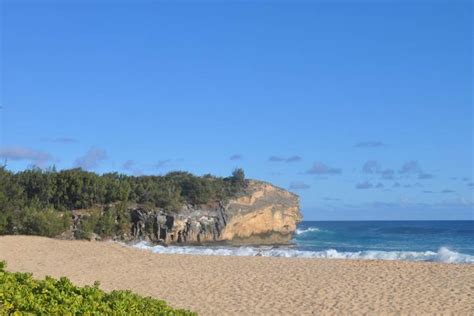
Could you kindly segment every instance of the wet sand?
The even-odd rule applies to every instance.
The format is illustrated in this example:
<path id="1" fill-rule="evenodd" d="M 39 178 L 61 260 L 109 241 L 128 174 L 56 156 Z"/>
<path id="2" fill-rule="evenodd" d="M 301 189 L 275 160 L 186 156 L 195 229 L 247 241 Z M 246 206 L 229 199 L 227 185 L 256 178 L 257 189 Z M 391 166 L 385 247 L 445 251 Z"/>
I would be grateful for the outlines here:
<path id="1" fill-rule="evenodd" d="M 98 280 L 104 290 L 126 289 L 165 300 L 172 306 L 191 309 L 202 315 L 249 315 L 362 314 L 427 314 L 440 313 L 462 315 L 474 315 L 474 265 L 466 265 L 386 261 L 279 258 L 178 255 L 155 254 L 110 242 L 67 241 L 28 236 L 2 236 L 0 240 L 0 260 L 5 260 L 9 271 L 32 272 L 38 279 L 48 275 L 56 277 L 66 276 L 79 285 L 89 285 Z"/>

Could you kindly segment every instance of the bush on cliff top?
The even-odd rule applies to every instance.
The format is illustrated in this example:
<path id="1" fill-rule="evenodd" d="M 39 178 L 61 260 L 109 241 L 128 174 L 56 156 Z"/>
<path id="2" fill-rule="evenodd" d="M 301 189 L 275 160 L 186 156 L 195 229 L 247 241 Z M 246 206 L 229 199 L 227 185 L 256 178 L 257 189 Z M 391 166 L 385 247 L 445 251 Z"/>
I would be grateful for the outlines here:
<path id="1" fill-rule="evenodd" d="M 98 204 L 107 204 L 117 202 L 124 202 L 149 203 L 161 208 L 174 209 L 180 208 L 183 203 L 196 204 L 202 204 L 215 200 L 220 200 L 234 195 L 245 186 L 245 176 L 242 169 L 236 169 L 230 177 L 225 178 L 208 175 L 200 177 L 187 172 L 171 172 L 163 176 L 131 176 L 115 173 L 108 173 L 100 175 L 77 168 L 73 169 L 57 171 L 53 168 L 46 170 L 35 168 L 13 173 L 0 165 L 0 206 L 16 209 L 31 207 L 42 209 L 49 207 L 59 210 L 85 209 Z"/>
<path id="2" fill-rule="evenodd" d="M 170 212 L 178 211 L 185 203 L 195 205 L 225 200 L 241 192 L 246 185 L 245 175 L 242 169 L 236 169 L 230 177 L 225 178 L 209 175 L 201 176 L 195 176 L 187 172 L 172 172 L 162 176 L 131 176 L 115 173 L 109 173 L 101 175 L 79 169 L 74 169 L 58 171 L 54 169 L 44 170 L 34 168 L 14 173 L 0 166 L 0 234 L 28 234 L 50 236 L 54 236 L 66 230 L 70 223 L 67 211 L 78 209 L 89 209 L 97 205 L 121 204 L 134 203 L 162 208 Z M 123 210 L 106 210 L 99 215 L 106 215 L 110 218 L 91 218 L 89 227 L 85 227 L 85 233 L 98 230 L 98 235 L 106 235 L 126 229 L 125 217 Z M 119 226 L 115 225 L 113 218 L 119 218 L 123 220 Z"/>
<path id="3" fill-rule="evenodd" d="M 142 297 L 129 291 L 113 291 L 109 293 L 100 290 L 97 283 L 92 286 L 78 287 L 72 284 L 67 278 L 63 277 L 58 280 L 50 277 L 40 280 L 33 279 L 30 273 L 13 273 L 5 271 L 5 262 L 0 262 L 0 314 L 35 314 L 39 315 L 90 314 L 101 315 L 105 314 L 124 315 L 196 315 L 195 313 L 185 310 L 171 308 L 163 301 L 147 297 Z"/>

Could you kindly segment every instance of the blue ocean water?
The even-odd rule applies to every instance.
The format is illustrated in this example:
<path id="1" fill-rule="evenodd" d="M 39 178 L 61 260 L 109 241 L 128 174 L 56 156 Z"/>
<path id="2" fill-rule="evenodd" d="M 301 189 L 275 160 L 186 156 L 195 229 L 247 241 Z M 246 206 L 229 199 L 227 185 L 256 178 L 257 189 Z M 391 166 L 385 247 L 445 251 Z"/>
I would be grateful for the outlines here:
<path id="1" fill-rule="evenodd" d="M 299 224 L 291 245 L 279 246 L 242 246 L 238 247 L 228 246 L 173 246 L 167 247 L 152 245 L 142 242 L 133 246 L 157 253 L 175 253 L 205 255 L 258 256 L 289 257 L 343 259 L 368 259 L 391 260 L 421 261 L 474 264 L 474 221 L 306 221 Z"/>
<path id="2" fill-rule="evenodd" d="M 323 221 L 319 222 L 307 221 L 300 224 L 294 237 L 294 241 L 298 250 L 313 252 L 322 252 L 334 249 L 341 257 L 357 257 L 371 259 L 398 259 L 428 261 L 438 261 L 474 263 L 474 221 Z"/>

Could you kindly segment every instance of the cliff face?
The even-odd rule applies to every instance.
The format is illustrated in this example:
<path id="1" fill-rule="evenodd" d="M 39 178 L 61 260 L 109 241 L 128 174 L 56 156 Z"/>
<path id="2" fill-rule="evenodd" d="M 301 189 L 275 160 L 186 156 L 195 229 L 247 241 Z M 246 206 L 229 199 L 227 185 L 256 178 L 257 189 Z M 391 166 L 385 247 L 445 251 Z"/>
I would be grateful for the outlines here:
<path id="1" fill-rule="evenodd" d="M 232 199 L 225 203 L 220 202 L 197 207 L 186 206 L 178 213 L 168 213 L 162 210 L 146 210 L 138 208 L 132 210 L 132 226 L 130 240 L 143 239 L 158 243 L 175 244 L 191 244 L 217 242 L 229 242 L 237 244 L 271 244 L 288 242 L 296 229 L 296 225 L 302 218 L 299 208 L 299 200 L 297 196 L 287 191 L 266 183 L 257 181 L 249 181 L 248 185 L 243 193 L 239 197 Z"/>

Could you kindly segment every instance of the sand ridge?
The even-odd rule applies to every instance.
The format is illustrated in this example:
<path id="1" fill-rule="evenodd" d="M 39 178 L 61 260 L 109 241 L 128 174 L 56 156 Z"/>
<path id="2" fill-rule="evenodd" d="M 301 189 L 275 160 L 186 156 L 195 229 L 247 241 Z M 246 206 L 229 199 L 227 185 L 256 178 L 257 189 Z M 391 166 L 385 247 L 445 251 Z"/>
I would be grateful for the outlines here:
<path id="1" fill-rule="evenodd" d="M 195 310 L 201 315 L 263 315 L 362 314 L 429 314 L 438 313 L 464 315 L 474 315 L 474 265 L 466 265 L 388 261 L 249 257 L 178 255 L 156 254 L 110 242 L 69 241 L 29 236 L 2 236 L 0 240 L 0 260 L 6 260 L 10 271 L 32 272 L 38 278 L 48 275 L 57 277 L 66 276 L 79 285 L 91 284 L 97 280 L 101 282 L 101 288 L 106 290 L 127 289 L 166 300 L 172 306 Z"/>

